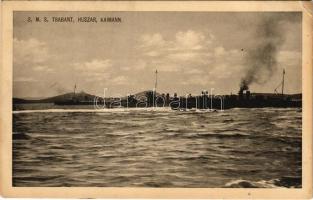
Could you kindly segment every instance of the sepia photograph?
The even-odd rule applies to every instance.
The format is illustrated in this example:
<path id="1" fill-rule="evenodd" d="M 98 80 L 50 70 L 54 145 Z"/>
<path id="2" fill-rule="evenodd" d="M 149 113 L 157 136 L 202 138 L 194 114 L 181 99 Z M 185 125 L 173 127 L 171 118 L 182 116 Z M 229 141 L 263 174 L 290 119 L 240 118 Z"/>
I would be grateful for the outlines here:
<path id="1" fill-rule="evenodd" d="M 12 33 L 11 110 L 11 132 L 7 134 L 11 139 L 10 184 L 13 188 L 52 187 L 72 188 L 79 187 L 98 188 L 173 188 L 195 189 L 200 188 L 250 189 L 254 188 L 273 189 L 302 189 L 304 185 L 304 154 L 303 147 L 305 111 L 303 105 L 305 91 L 303 85 L 306 81 L 304 67 L 303 33 L 304 27 L 302 11 L 211 11 L 113 10 L 29 10 L 13 10 L 12 15 Z"/>
<path id="2" fill-rule="evenodd" d="M 244 13 L 166 12 L 18 12 L 14 13 L 13 66 L 13 186 L 46 186 L 183 187 L 290 187 L 301 188 L 301 40 L 301 12 Z"/>

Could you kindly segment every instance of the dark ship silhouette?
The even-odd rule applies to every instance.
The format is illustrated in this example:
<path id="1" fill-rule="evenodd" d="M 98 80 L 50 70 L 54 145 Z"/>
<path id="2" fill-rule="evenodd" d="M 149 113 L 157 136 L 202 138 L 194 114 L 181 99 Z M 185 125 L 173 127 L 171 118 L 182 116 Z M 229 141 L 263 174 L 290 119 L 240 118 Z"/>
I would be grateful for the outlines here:
<path id="1" fill-rule="evenodd" d="M 169 93 L 165 94 L 161 94 L 157 92 L 157 77 L 158 73 L 156 69 L 155 74 L 155 85 L 153 90 L 144 91 L 136 94 L 120 98 L 104 98 L 88 94 L 84 92 L 76 93 L 76 83 L 74 87 L 74 92 L 45 99 L 39 100 L 29 100 L 14 98 L 13 100 L 13 104 L 29 103 L 53 103 L 60 106 L 73 105 L 93 105 L 99 108 L 108 108 L 127 107 L 131 108 L 136 107 L 170 107 L 174 110 L 201 109 L 212 109 L 216 110 L 219 109 L 242 108 L 255 108 L 272 107 L 281 108 L 296 107 L 300 108 L 302 105 L 302 94 L 284 94 L 284 82 L 285 70 L 283 70 L 282 80 L 278 87 L 274 89 L 274 93 L 251 93 L 248 86 L 245 82 L 242 82 L 238 94 L 224 95 L 214 95 L 208 94 L 208 91 L 202 91 L 200 95 L 194 96 L 190 94 L 186 96 L 178 96 L 176 92 L 172 97 Z M 281 91 L 279 94 L 276 90 L 281 87 Z"/>
<path id="2" fill-rule="evenodd" d="M 238 95 L 226 95 L 210 96 L 207 91 L 203 91 L 201 95 L 193 97 L 190 94 L 189 97 L 184 97 L 174 100 L 175 103 L 170 104 L 172 109 L 190 109 L 194 108 L 199 109 L 219 109 L 242 108 L 253 108 L 274 107 L 279 108 L 298 107 L 302 107 L 302 94 L 295 94 L 291 95 L 287 94 L 284 94 L 284 82 L 285 70 L 283 70 L 282 81 L 276 89 L 275 87 L 274 93 L 251 93 L 247 84 L 243 81 L 241 85 L 239 90 Z M 281 93 L 278 93 L 277 90 L 281 86 Z"/>

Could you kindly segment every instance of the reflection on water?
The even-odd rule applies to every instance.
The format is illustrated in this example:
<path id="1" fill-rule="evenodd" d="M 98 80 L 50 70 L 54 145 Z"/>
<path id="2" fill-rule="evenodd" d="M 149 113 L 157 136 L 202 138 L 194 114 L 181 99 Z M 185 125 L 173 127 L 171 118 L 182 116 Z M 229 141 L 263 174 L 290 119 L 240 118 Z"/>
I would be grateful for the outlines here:
<path id="1" fill-rule="evenodd" d="M 13 186 L 55 186 L 144 187 L 301 187 L 301 109 L 278 109 L 274 108 L 252 109 L 233 109 L 220 112 L 185 112 L 166 109 L 149 110 L 145 109 L 126 110 L 120 109 L 97 111 L 91 109 L 59 110 L 42 110 L 37 111 L 15 111 L 13 115 Z"/>

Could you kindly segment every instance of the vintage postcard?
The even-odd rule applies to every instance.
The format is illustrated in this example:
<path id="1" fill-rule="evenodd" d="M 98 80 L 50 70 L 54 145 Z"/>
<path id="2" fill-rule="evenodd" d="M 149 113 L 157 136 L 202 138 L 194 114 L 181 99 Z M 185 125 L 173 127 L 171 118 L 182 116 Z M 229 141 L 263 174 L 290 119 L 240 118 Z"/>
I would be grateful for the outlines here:
<path id="1" fill-rule="evenodd" d="M 46 1 L 30 2 L 7 1 L 2 3 L 1 128 L 1 194 L 10 197 L 153 198 L 312 198 L 312 7 L 309 2 L 193 2 L 183 1 L 161 2 L 129 1 L 109 2 L 50 2 Z"/>

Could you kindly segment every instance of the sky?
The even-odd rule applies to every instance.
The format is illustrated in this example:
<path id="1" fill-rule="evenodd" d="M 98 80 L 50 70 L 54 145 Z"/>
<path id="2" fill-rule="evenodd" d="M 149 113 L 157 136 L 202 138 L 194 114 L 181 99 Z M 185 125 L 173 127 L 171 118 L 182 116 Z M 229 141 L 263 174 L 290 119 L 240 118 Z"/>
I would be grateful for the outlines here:
<path id="1" fill-rule="evenodd" d="M 209 91 L 214 88 L 214 94 L 224 94 L 237 93 L 243 76 L 251 65 L 251 61 L 247 63 L 247 55 L 258 50 L 259 46 L 266 42 L 260 32 L 264 32 L 262 24 L 265 20 L 277 22 L 272 28 L 277 30 L 282 42 L 277 45 L 276 63 L 270 73 L 265 70 L 257 70 L 263 77 L 261 83 L 253 82 L 250 86 L 251 92 L 272 92 L 281 83 L 283 67 L 286 71 L 285 78 L 285 93 L 301 93 L 301 64 L 302 50 L 301 13 L 292 12 L 166 12 L 44 12 L 14 12 L 13 35 L 13 96 L 26 98 L 48 97 L 73 91 L 75 83 L 78 92 L 83 91 L 91 94 L 102 95 L 106 87 L 106 96 L 124 96 L 147 90 L 153 89 L 155 84 L 155 70 L 158 70 L 158 79 L 157 92 L 172 94 L 176 91 L 179 95 L 198 94 L 203 90 Z M 52 17 L 73 17 L 74 22 L 53 22 Z M 100 22 L 100 17 L 119 17 L 122 22 Z M 88 22 L 78 22 L 78 17 L 97 17 L 97 23 Z M 35 17 L 39 17 L 42 22 L 35 22 Z M 44 17 L 48 18 L 48 22 L 43 21 Z M 27 22 L 30 17 L 33 22 Z"/>

